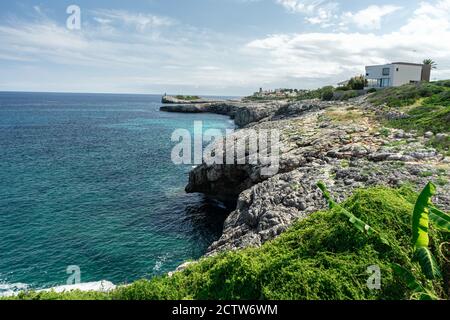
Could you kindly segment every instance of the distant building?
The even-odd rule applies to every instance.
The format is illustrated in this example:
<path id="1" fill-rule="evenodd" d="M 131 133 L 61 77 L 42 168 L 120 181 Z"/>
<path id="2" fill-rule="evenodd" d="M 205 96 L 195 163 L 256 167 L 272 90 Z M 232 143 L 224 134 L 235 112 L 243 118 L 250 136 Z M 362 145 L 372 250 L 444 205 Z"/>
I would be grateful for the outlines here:
<path id="1" fill-rule="evenodd" d="M 349 85 L 349 80 L 345 80 L 347 81 L 342 81 L 338 83 L 337 84 L 338 87 L 345 87 Z"/>
<path id="2" fill-rule="evenodd" d="M 417 83 L 423 81 L 430 81 L 431 69 L 431 65 L 418 64 L 401 62 L 395 62 L 390 64 L 369 66 L 366 67 L 366 78 L 368 82 L 368 88 L 374 88 L 395 87 L 410 83 Z"/>

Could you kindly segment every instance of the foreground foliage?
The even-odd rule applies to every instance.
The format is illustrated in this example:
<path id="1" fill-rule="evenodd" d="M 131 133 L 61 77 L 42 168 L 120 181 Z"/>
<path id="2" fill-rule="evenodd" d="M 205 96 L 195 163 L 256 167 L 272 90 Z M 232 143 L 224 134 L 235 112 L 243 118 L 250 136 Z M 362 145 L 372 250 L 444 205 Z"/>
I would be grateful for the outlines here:
<path id="1" fill-rule="evenodd" d="M 383 230 L 383 241 L 378 233 L 358 232 L 348 221 L 348 217 L 342 215 L 338 207 L 313 214 L 308 218 L 298 222 L 277 239 L 258 248 L 252 248 L 223 254 L 203 259 L 171 277 L 165 276 L 136 282 L 130 286 L 120 288 L 110 294 L 73 292 L 65 294 L 45 293 L 33 293 L 23 294 L 18 298 L 27 299 L 186 299 L 319 299 L 323 300 L 360 299 L 408 299 L 414 295 L 414 290 L 408 287 L 408 279 L 393 271 L 392 262 L 407 268 L 415 279 L 425 284 L 433 296 L 446 298 L 448 291 L 448 273 L 444 272 L 444 280 L 427 280 L 416 263 L 411 262 L 412 253 L 411 236 L 412 213 L 417 195 L 409 189 L 404 188 L 396 190 L 380 187 L 358 190 L 352 197 L 340 205 L 359 221 L 363 221 L 376 230 Z M 438 249 L 437 244 L 447 240 L 447 235 L 429 227 L 430 249 L 435 255 L 442 270 L 448 270 L 448 266 L 436 253 Z M 381 290 L 370 290 L 366 284 L 370 274 L 366 272 L 369 266 L 378 265 L 382 273 Z"/>
<path id="2" fill-rule="evenodd" d="M 429 230 L 430 226 L 430 220 L 438 226 L 442 230 L 446 232 L 450 232 L 450 216 L 434 207 L 432 203 L 432 198 L 436 193 L 436 186 L 430 182 L 422 191 L 416 200 L 412 216 L 412 228 L 411 228 L 413 248 L 413 262 L 418 262 L 426 278 L 430 280 L 442 279 L 442 275 L 438 264 L 429 248 L 430 242 Z M 369 235 L 377 235 L 382 243 L 390 247 L 394 245 L 385 238 L 382 232 L 377 231 L 365 222 L 358 218 L 334 201 L 323 182 L 319 182 L 318 186 L 321 190 L 331 209 L 336 208 L 344 215 L 348 218 L 350 223 L 358 230 Z M 414 291 L 414 295 L 422 299 L 439 299 L 433 293 L 420 283 L 411 272 L 399 265 L 394 263 L 392 266 L 394 271 L 405 279 L 410 289 Z"/>

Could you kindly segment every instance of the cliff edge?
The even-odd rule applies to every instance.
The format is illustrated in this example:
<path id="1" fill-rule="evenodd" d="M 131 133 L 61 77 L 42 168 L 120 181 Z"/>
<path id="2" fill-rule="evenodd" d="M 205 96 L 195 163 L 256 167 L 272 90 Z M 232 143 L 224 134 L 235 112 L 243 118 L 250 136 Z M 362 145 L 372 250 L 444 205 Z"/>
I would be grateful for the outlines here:
<path id="1" fill-rule="evenodd" d="M 341 200 L 352 194 L 355 189 L 377 185 L 397 187 L 406 183 L 421 188 L 430 180 L 444 183 L 449 180 L 449 157 L 429 145 L 434 135 L 385 128 L 379 114 L 379 110 L 368 101 L 367 96 L 343 102 L 327 102 L 316 100 L 293 102 L 240 103 L 230 104 L 225 103 L 174 107 L 169 111 L 194 112 L 211 112 L 230 115 L 241 128 L 234 134 L 241 137 L 249 134 L 250 130 L 278 129 L 281 133 L 279 172 L 269 177 L 261 174 L 262 165 L 202 165 L 191 171 L 186 191 L 203 193 L 227 201 L 236 201 L 237 207 L 226 219 L 221 238 L 210 246 L 207 255 L 226 250 L 231 250 L 260 245 L 278 236 L 296 221 L 327 206 L 315 184 L 321 180 L 329 186 L 334 197 Z M 436 197 L 435 202 L 446 211 L 450 207 L 450 196 L 447 192 Z"/>

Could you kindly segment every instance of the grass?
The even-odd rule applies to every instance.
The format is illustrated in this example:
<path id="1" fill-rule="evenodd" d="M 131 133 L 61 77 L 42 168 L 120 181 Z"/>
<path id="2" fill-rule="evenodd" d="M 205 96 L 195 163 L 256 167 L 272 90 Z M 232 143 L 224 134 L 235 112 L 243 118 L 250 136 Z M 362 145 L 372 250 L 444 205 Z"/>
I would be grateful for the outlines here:
<path id="1" fill-rule="evenodd" d="M 423 177 L 429 177 L 433 176 L 433 172 L 429 171 L 424 171 L 420 173 L 420 176 Z"/>
<path id="2" fill-rule="evenodd" d="M 343 123 L 352 123 L 361 121 L 364 117 L 364 116 L 361 111 L 357 110 L 339 109 L 330 109 L 325 112 L 326 117 L 334 122 Z"/>
<path id="3" fill-rule="evenodd" d="M 410 299 L 411 293 L 404 280 L 395 275 L 391 269 L 391 263 L 397 263 L 412 271 L 417 278 L 424 280 L 418 265 L 412 264 L 409 258 L 412 251 L 410 239 L 411 215 L 416 195 L 410 188 L 392 189 L 381 187 L 357 190 L 354 195 L 343 203 L 343 206 L 378 230 L 386 230 L 383 236 L 393 244 L 391 248 L 381 243 L 378 237 L 366 235 L 354 229 L 344 216 L 335 210 L 316 212 L 309 217 L 296 223 L 278 238 L 260 247 L 225 253 L 217 256 L 205 258 L 170 277 L 166 276 L 136 282 L 127 287 L 122 287 L 110 293 L 88 293 L 74 292 L 62 294 L 50 293 L 28 293 L 19 295 L 18 299 L 104 299 L 127 300 L 204 299 L 234 300 L 239 299 L 255 299 L 342 300 Z M 368 273 L 367 268 L 374 265 L 380 266 L 382 274 L 382 290 L 370 290 L 367 286 Z M 448 288 L 443 282 L 431 281 L 427 283 L 433 293 L 442 298 L 447 298 Z M 432 250 L 438 258 L 436 245 L 439 241 L 448 240 L 446 236 L 433 229 L 430 230 L 432 241 Z M 438 257 L 441 267 L 445 262 Z"/>
<path id="4" fill-rule="evenodd" d="M 435 182 L 438 186 L 442 186 L 443 187 L 448 185 L 449 184 L 449 180 L 444 177 L 438 177 Z"/>
<path id="5" fill-rule="evenodd" d="M 198 96 L 182 95 L 177 95 L 176 98 L 180 100 L 185 100 L 189 101 L 198 100 L 201 98 Z"/>
<path id="6" fill-rule="evenodd" d="M 393 87 L 378 91 L 372 94 L 372 96 L 368 100 L 375 105 L 381 105 L 385 104 L 389 107 L 394 108 L 398 108 L 408 106 L 414 104 L 418 100 L 422 98 L 430 97 L 434 95 L 442 92 L 449 89 L 441 83 L 428 83 L 425 82 L 417 84 L 408 84 L 398 87 Z"/>
<path id="7" fill-rule="evenodd" d="M 409 84 L 399 87 L 390 88 L 378 91 L 369 98 L 369 102 L 379 106 L 387 105 L 387 109 L 401 111 L 406 113 L 408 117 L 400 119 L 386 120 L 384 124 L 389 127 L 400 128 L 406 130 L 415 130 L 420 134 L 430 131 L 434 133 L 450 133 L 450 80 L 416 84 Z M 450 137 L 437 139 L 436 137 L 430 141 L 430 145 L 446 153 L 450 152 Z"/>

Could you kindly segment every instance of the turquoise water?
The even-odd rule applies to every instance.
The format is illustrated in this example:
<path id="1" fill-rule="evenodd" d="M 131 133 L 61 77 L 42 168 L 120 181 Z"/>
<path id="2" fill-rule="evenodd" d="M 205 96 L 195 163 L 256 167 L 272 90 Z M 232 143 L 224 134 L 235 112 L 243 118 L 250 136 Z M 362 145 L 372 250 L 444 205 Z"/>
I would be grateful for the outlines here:
<path id="1" fill-rule="evenodd" d="M 189 195 L 184 192 L 191 166 L 175 166 L 170 159 L 173 144 L 169 138 L 175 128 L 193 129 L 194 120 L 203 120 L 205 128 L 230 128 L 235 126 L 227 117 L 207 114 L 196 115 L 163 113 L 159 111 L 161 97 L 149 95 L 108 95 L 21 93 L 0 93 L 0 293 L 13 287 L 42 288 L 65 284 L 67 279 L 66 268 L 70 265 L 78 265 L 81 269 L 81 282 L 99 281 L 105 279 L 119 284 L 164 273 L 173 269 L 185 260 L 197 258 L 203 254 L 208 245 L 219 237 L 226 209 L 198 194 Z"/>

